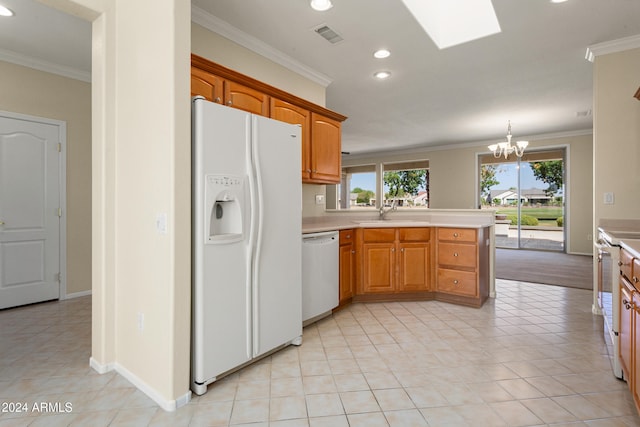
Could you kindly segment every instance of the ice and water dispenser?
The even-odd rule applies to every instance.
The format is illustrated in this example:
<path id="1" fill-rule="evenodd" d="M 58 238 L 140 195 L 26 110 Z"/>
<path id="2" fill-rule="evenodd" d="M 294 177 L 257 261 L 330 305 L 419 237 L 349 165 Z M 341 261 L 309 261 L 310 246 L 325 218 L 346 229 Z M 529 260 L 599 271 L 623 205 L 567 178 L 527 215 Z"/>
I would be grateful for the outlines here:
<path id="1" fill-rule="evenodd" d="M 205 239 L 205 243 L 226 243 L 243 239 L 243 224 L 244 178 L 240 176 L 218 175 L 206 175 L 206 190 Z"/>

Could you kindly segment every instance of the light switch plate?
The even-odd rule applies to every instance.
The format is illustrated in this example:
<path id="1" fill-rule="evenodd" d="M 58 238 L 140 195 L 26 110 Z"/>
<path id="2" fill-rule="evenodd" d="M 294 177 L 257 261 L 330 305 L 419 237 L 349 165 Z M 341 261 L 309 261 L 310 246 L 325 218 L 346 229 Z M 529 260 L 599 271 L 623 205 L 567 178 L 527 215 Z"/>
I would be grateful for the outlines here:
<path id="1" fill-rule="evenodd" d="M 324 204 L 324 195 L 320 194 L 316 194 L 318 195 L 315 195 L 315 200 L 317 205 L 321 205 Z"/>
<path id="2" fill-rule="evenodd" d="M 604 194 L 604 198 L 603 203 L 607 205 L 613 205 L 614 203 L 614 193 L 612 192 L 605 192 Z"/>

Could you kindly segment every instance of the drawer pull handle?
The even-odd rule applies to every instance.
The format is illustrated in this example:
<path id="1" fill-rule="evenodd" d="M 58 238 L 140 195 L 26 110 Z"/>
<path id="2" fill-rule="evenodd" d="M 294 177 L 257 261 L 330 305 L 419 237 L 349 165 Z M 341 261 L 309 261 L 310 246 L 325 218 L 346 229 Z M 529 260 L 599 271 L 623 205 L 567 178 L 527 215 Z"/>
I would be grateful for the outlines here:
<path id="1" fill-rule="evenodd" d="M 633 281 L 634 283 L 638 283 L 639 280 L 637 276 L 633 276 Z"/>
<path id="2" fill-rule="evenodd" d="M 458 236 L 459 238 L 459 234 L 457 232 L 452 235 L 457 238 Z"/>
<path id="3" fill-rule="evenodd" d="M 631 305 L 629 301 L 625 299 L 624 298 L 622 302 L 623 304 L 627 310 L 631 309 Z"/>
<path id="4" fill-rule="evenodd" d="M 456 279 L 454 279 L 453 283 L 456 285 L 460 282 Z"/>
<path id="5" fill-rule="evenodd" d="M 455 256 L 453 257 L 458 257 L 458 253 L 456 252 L 455 251 L 453 255 Z"/>
<path id="6" fill-rule="evenodd" d="M 622 261 L 618 261 L 618 266 L 622 266 L 623 265 Z"/>
<path id="7" fill-rule="evenodd" d="M 348 239 L 352 238 L 351 237 L 350 233 L 349 235 L 346 235 L 347 240 Z"/>

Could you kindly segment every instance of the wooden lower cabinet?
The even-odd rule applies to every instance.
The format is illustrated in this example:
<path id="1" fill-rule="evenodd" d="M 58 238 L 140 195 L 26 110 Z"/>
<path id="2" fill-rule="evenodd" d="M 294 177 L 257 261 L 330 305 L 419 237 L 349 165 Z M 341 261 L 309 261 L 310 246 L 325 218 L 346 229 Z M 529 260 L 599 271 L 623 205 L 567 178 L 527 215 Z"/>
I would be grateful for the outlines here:
<path id="1" fill-rule="evenodd" d="M 355 277 L 355 260 L 356 256 L 355 245 L 355 230 L 349 229 L 339 231 L 339 306 L 350 303 L 354 295 Z"/>
<path id="2" fill-rule="evenodd" d="M 361 249 L 360 266 L 358 277 L 357 296 L 375 295 L 382 297 L 400 294 L 425 292 L 430 290 L 431 277 L 430 258 L 431 260 L 430 229 L 426 228 L 367 228 L 358 230 L 358 245 Z"/>
<path id="3" fill-rule="evenodd" d="M 628 385 L 632 390 L 632 380 L 633 374 L 632 369 L 633 345 L 635 336 L 634 332 L 634 303 L 637 303 L 637 299 L 634 301 L 635 288 L 629 283 L 625 277 L 621 275 L 619 283 L 620 289 L 620 306 L 619 310 L 620 318 L 619 332 L 620 354 L 619 356 L 624 378 L 627 380 Z"/>
<path id="4" fill-rule="evenodd" d="M 620 293 L 619 302 L 619 357 L 624 379 L 626 380 L 633 397 L 637 411 L 640 412 L 640 353 L 639 349 L 640 343 L 640 258 L 634 258 L 632 254 L 624 249 L 621 249 L 620 258 L 620 265 L 619 287 Z"/>
<path id="5" fill-rule="evenodd" d="M 475 306 L 481 306 L 488 297 L 489 293 L 489 287 L 488 232 L 486 228 L 477 229 L 440 227 L 437 231 L 437 277 L 436 282 L 437 298 L 442 300 Z"/>
<path id="6" fill-rule="evenodd" d="M 340 300 L 342 304 L 352 296 L 352 301 L 426 300 L 433 299 L 478 307 L 489 297 L 489 228 L 476 228 L 463 229 L 428 227 L 402 227 L 398 228 L 361 228 L 341 231 L 340 259 L 341 263 Z M 348 242 L 343 240 L 343 234 L 355 235 L 354 252 L 349 252 Z M 347 287 L 349 277 L 355 281 L 355 287 Z M 355 266 L 355 275 L 348 272 Z"/>

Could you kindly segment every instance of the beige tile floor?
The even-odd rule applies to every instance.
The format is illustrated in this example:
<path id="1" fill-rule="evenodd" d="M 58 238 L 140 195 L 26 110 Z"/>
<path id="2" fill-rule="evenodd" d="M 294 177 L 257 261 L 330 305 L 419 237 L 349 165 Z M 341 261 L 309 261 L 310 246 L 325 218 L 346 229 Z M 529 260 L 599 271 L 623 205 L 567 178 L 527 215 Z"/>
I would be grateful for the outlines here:
<path id="1" fill-rule="evenodd" d="M 173 413 L 163 411 L 117 373 L 99 375 L 88 367 L 90 348 L 90 298 L 83 298 L 0 311 L 0 411 L 0 426 L 216 426 L 239 425 L 284 427 L 399 426 L 640 426 L 640 421 L 625 382 L 613 378 L 602 335 L 601 318 L 592 315 L 590 291 L 498 280 L 498 298 L 477 309 L 436 302 L 355 304 L 305 329 L 303 346 L 285 349 L 210 386 L 208 392 Z M 32 405 L 42 402 L 70 406 L 70 412 L 34 413 Z M 29 411 L 18 414 L 7 405 L 26 401 Z"/>

